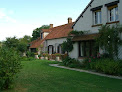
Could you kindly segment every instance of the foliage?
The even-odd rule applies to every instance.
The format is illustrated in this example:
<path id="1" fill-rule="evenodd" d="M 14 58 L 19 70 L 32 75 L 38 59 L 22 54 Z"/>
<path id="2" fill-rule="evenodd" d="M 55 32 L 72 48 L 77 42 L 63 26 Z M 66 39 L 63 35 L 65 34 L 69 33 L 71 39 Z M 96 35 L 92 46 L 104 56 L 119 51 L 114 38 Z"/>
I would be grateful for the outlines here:
<path id="1" fill-rule="evenodd" d="M 27 35 L 23 36 L 25 37 L 19 39 L 21 43 L 22 42 L 28 44 L 30 41 L 31 43 L 31 37 Z"/>
<path id="2" fill-rule="evenodd" d="M 46 25 L 44 25 L 40 27 L 33 30 L 32 37 L 31 41 L 32 39 L 32 41 L 35 40 L 40 37 L 41 28 L 42 29 L 49 29 L 50 26 Z"/>
<path id="3" fill-rule="evenodd" d="M 117 58 L 118 54 L 118 49 L 119 45 L 121 45 L 122 44 L 122 40 L 120 38 L 120 34 L 122 27 L 120 26 L 114 26 L 110 27 L 109 25 L 103 25 L 99 30 L 99 32 L 100 36 L 96 38 L 97 47 L 98 46 L 100 46 L 104 51 L 105 49 L 105 53 L 109 53 L 108 54 L 110 58 L 114 58 L 115 55 Z"/>
<path id="4" fill-rule="evenodd" d="M 39 54 L 38 57 L 41 57 L 43 55 Z"/>
<path id="5" fill-rule="evenodd" d="M 47 53 L 43 53 L 43 54 L 44 57 L 48 57 L 50 55 Z"/>
<path id="6" fill-rule="evenodd" d="M 6 40 L 3 45 L 9 48 L 13 48 L 13 49 L 18 51 L 22 53 L 23 53 L 27 51 L 27 46 L 30 41 L 31 41 L 31 37 L 26 35 L 22 38 L 18 39 L 15 37 L 10 37 L 6 38 Z"/>
<path id="7" fill-rule="evenodd" d="M 73 59 L 69 57 L 65 57 L 67 58 L 63 59 L 63 64 L 66 66 L 68 66 L 72 68 L 76 67 L 80 67 L 80 61 L 77 60 L 73 58 Z"/>
<path id="8" fill-rule="evenodd" d="M 89 69 L 96 70 L 98 72 L 102 72 L 106 74 L 117 75 L 122 75 L 122 62 L 118 60 L 116 62 L 114 59 L 106 58 L 101 57 L 103 58 L 91 57 L 86 59 L 85 59 L 82 64 L 82 67 Z"/>
<path id="9" fill-rule="evenodd" d="M 34 57 L 35 56 L 34 53 L 35 52 L 27 51 L 27 54 L 26 52 L 27 57 Z"/>
<path id="10" fill-rule="evenodd" d="M 78 31 L 74 30 L 72 31 L 67 35 L 71 36 L 70 35 L 80 36 L 84 34 L 84 32 L 82 31 Z"/>
<path id="11" fill-rule="evenodd" d="M 16 37 L 11 37 L 13 38 L 9 37 L 5 39 L 7 40 L 4 42 L 4 45 L 9 48 L 13 48 L 17 49 L 19 41 Z"/>
<path id="12" fill-rule="evenodd" d="M 19 46 L 17 47 L 20 52 L 24 53 L 27 49 L 27 44 L 23 42 L 21 42 L 17 45 Z"/>
<path id="13" fill-rule="evenodd" d="M 0 40 L 0 47 L 2 47 L 2 42 Z"/>
<path id="14" fill-rule="evenodd" d="M 19 72 L 20 68 L 21 68 L 21 64 L 19 60 L 20 60 L 20 58 L 18 54 L 15 50 L 9 48 L 3 47 L 1 48 L 0 49 L 0 89 L 7 89 L 11 87 L 13 85 L 11 85 L 13 81 L 13 79 L 16 73 Z"/>
<path id="15" fill-rule="evenodd" d="M 67 37 L 69 38 L 65 39 L 67 40 L 63 42 L 61 46 L 62 46 L 62 50 L 63 52 L 67 52 L 67 53 L 72 51 L 73 49 L 73 43 L 71 39 L 71 38 Z"/>
<path id="16" fill-rule="evenodd" d="M 21 61 L 31 61 L 36 59 L 33 57 L 21 57 Z"/>
<path id="17" fill-rule="evenodd" d="M 56 53 L 53 55 L 57 56 L 61 56 L 61 54 L 60 53 Z"/>

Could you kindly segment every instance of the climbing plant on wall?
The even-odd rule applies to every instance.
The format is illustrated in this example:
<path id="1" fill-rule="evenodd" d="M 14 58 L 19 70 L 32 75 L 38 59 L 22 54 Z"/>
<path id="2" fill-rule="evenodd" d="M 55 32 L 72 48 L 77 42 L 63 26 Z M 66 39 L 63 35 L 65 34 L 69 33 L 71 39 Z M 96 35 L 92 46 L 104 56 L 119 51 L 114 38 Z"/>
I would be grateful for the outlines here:
<path id="1" fill-rule="evenodd" d="M 99 34 L 100 34 L 96 39 L 96 44 L 102 48 L 105 52 L 106 53 L 107 53 L 110 58 L 114 58 L 114 56 L 118 58 L 117 55 L 118 57 L 118 48 L 120 44 L 121 46 L 122 42 L 122 39 L 121 41 L 120 35 L 122 32 L 122 26 L 120 25 L 113 26 L 107 25 L 102 25 L 100 29 L 99 30 Z"/>

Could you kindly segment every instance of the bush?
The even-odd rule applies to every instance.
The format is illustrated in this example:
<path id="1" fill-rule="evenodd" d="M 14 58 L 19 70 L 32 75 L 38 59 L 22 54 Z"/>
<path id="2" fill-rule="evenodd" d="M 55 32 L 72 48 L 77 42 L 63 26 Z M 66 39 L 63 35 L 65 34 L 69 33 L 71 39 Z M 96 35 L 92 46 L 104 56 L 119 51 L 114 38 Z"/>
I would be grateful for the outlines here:
<path id="1" fill-rule="evenodd" d="M 27 55 L 26 53 L 27 57 L 34 57 L 35 55 L 33 52 L 29 51 L 27 51 Z"/>
<path id="2" fill-rule="evenodd" d="M 72 68 L 79 67 L 80 67 L 80 62 L 78 60 L 70 58 L 71 57 L 65 57 L 67 58 L 63 59 L 63 64 L 66 66 L 68 66 Z"/>
<path id="3" fill-rule="evenodd" d="M 106 58 L 99 58 L 101 59 L 95 58 L 94 59 L 92 58 L 88 59 L 85 59 L 83 62 L 82 68 L 83 67 L 84 67 L 88 69 L 96 70 L 98 72 L 102 72 L 106 74 L 117 75 L 122 75 L 122 61 L 118 60 L 115 61 L 114 59 Z"/>
<path id="4" fill-rule="evenodd" d="M 14 77 L 17 72 L 19 72 L 20 68 L 21 68 L 21 64 L 19 60 L 20 60 L 19 54 L 14 50 L 13 49 L 9 49 L 4 47 L 2 48 L 0 48 L 0 90 L 3 89 L 7 89 L 11 87 L 13 80 Z"/>
<path id="5" fill-rule="evenodd" d="M 36 59 L 33 57 L 23 57 L 22 56 L 21 61 L 31 61 Z"/>

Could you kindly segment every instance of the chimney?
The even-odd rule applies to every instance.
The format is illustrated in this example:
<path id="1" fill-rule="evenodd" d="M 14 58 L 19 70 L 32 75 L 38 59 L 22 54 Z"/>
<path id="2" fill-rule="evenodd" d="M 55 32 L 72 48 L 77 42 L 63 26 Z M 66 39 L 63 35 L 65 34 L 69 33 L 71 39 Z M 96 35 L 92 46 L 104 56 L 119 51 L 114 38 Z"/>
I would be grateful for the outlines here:
<path id="1" fill-rule="evenodd" d="M 71 23 L 72 23 L 72 18 L 70 16 L 68 19 L 68 24 Z"/>
<path id="2" fill-rule="evenodd" d="M 53 28 L 53 24 L 50 24 L 50 28 Z"/>

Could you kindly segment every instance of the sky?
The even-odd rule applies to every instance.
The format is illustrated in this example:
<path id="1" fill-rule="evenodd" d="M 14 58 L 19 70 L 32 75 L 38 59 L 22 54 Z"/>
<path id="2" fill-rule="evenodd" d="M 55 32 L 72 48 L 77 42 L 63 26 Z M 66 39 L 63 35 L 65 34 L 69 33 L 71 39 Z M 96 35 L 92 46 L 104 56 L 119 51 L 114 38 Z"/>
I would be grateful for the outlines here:
<path id="1" fill-rule="evenodd" d="M 86 6 L 90 1 L 91 0 L 0 0 L 0 41 L 4 41 L 6 38 L 7 37 L 12 37 L 17 36 L 15 37 L 20 38 L 24 36 L 24 35 L 28 35 L 31 36 L 34 29 L 42 26 L 43 25 L 47 25 L 52 24 L 55 26 L 53 27 L 61 25 L 68 23 L 67 22 L 68 17 L 71 17 L 74 22 L 81 13 Z"/>

